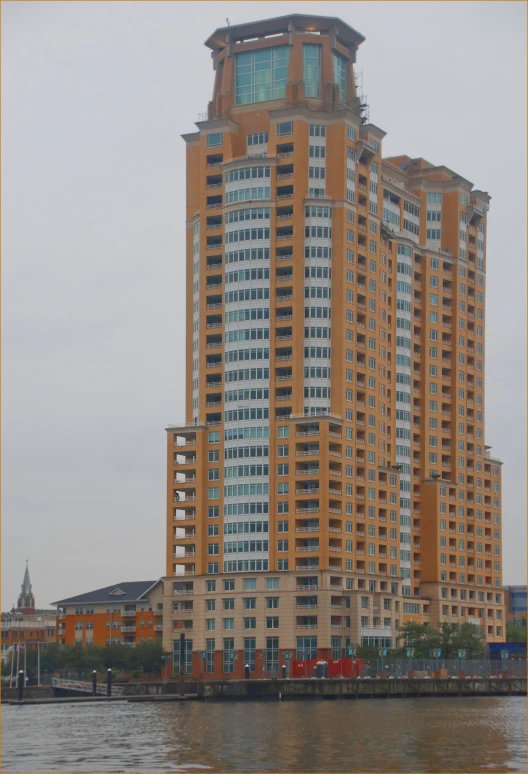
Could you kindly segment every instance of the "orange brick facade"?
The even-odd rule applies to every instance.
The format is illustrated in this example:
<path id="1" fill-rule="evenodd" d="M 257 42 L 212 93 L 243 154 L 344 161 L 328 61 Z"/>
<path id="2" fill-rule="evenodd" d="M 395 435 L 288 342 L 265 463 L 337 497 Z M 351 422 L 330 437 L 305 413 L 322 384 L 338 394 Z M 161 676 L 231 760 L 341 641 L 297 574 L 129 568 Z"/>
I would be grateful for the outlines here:
<path id="1" fill-rule="evenodd" d="M 103 646 L 111 644 L 119 644 L 132 646 L 160 640 L 162 635 L 163 597 L 162 583 L 158 582 L 145 596 L 138 599 L 128 598 L 126 592 L 121 596 L 106 595 L 106 601 L 87 601 L 80 597 L 77 601 L 73 598 L 58 603 L 57 624 L 57 643 L 65 645 L 86 647 L 92 645 Z M 125 590 L 128 584 L 121 584 Z"/>

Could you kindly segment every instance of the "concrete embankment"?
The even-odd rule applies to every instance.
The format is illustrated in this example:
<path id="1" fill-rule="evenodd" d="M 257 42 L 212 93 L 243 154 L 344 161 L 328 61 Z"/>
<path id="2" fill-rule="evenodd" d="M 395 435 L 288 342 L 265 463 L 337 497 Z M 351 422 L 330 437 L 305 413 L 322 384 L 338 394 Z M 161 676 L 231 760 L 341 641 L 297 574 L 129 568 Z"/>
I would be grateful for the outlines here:
<path id="1" fill-rule="evenodd" d="M 279 699 L 286 700 L 312 698 L 327 699 L 348 698 L 352 699 L 369 698 L 398 698 L 428 696 L 489 696 L 526 695 L 527 686 L 525 678 L 490 678 L 474 679 L 470 678 L 430 679 L 319 679 L 218 681 L 200 684 L 200 699 Z"/>
<path id="2" fill-rule="evenodd" d="M 396 698 L 478 696 L 526 696 L 527 678 L 490 678 L 412 679 L 294 679 L 206 681 L 187 684 L 185 697 L 179 697 L 179 685 L 175 682 L 132 684 L 125 684 L 123 693 L 118 696 L 99 696 L 83 695 L 50 687 L 28 688 L 22 701 L 18 702 L 16 689 L 3 689 L 1 702 L 18 705 L 23 704 L 78 703 L 128 701 L 133 702 L 163 702 L 199 699 L 207 700 L 289 700 L 313 698 L 326 700 L 339 699 Z"/>

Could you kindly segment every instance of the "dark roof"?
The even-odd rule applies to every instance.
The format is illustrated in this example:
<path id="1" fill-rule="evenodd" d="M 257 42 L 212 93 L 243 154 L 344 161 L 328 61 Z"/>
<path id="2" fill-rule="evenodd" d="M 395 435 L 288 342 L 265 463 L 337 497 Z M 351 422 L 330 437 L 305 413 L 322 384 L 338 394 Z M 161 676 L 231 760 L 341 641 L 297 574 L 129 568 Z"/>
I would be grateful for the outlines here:
<path id="1" fill-rule="evenodd" d="M 147 581 L 125 582 L 115 584 L 86 593 L 54 602 L 53 605 L 61 605 L 79 603 L 94 603 L 124 601 L 129 602 L 137 601 L 144 599 L 149 590 L 159 582 L 159 580 L 151 580 Z M 119 590 L 124 593 L 112 593 Z"/>
<path id="2" fill-rule="evenodd" d="M 233 40 L 247 39 L 259 36 L 272 35 L 287 31 L 288 22 L 292 22 L 297 30 L 307 30 L 311 28 L 321 32 L 326 32 L 337 26 L 339 30 L 338 37 L 347 45 L 359 45 L 366 39 L 361 34 L 337 17 L 333 17 L 299 14 L 288 14 L 290 15 L 219 28 L 209 37 L 205 43 L 206 47 L 216 50 L 225 47 L 227 33 Z"/>

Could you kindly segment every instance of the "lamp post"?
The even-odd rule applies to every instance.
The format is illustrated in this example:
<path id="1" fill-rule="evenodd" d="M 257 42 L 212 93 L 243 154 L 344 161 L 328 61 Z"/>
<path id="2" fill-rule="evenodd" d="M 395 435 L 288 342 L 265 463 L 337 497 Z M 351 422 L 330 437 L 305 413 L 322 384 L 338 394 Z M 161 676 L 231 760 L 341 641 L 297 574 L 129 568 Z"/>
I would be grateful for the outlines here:
<path id="1" fill-rule="evenodd" d="M 12 647 L 11 656 L 11 660 L 10 681 L 10 689 L 13 685 L 13 680 L 14 662 L 14 658 L 15 650 L 17 649 L 17 645 L 15 644 L 10 647 Z"/>
<path id="2" fill-rule="evenodd" d="M 414 654 L 414 649 L 410 648 L 408 648 L 406 652 L 407 657 L 409 660 L 408 672 L 411 671 L 412 663 L 412 658 Z"/>
<path id="3" fill-rule="evenodd" d="M 387 652 L 387 648 L 382 648 L 378 650 L 381 657 L 382 665 L 382 671 L 384 671 L 384 659 L 387 655 L 388 651 Z"/>
<path id="4" fill-rule="evenodd" d="M 182 630 L 180 633 L 180 695 L 182 698 L 185 694 L 185 633 L 182 628 Z"/>
<path id="5" fill-rule="evenodd" d="M 21 701 L 23 700 L 25 683 L 25 674 L 23 670 L 19 670 L 18 673 L 18 686 L 17 684 L 18 692 L 18 700 Z"/>
<path id="6" fill-rule="evenodd" d="M 347 655 L 351 660 L 351 675 L 349 676 L 352 676 L 352 671 L 353 661 L 357 651 L 357 648 L 349 645 L 347 649 Z"/>

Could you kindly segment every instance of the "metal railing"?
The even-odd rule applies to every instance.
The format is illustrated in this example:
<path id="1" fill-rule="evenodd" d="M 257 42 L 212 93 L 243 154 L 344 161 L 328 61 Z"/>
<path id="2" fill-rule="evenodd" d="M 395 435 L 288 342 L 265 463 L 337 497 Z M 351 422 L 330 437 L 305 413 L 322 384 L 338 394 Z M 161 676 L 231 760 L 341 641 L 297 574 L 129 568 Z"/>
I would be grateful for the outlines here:
<path id="1" fill-rule="evenodd" d="M 409 673 L 413 673 L 417 677 L 432 677 L 433 673 L 443 670 L 447 670 L 447 676 L 451 678 L 458 678 L 462 673 L 467 677 L 475 677 L 480 678 L 505 676 L 518 677 L 527 677 L 527 661 L 523 659 L 485 659 L 481 660 L 471 659 L 401 659 L 385 658 L 387 659 L 366 660 L 365 665 L 364 676 L 373 677 L 380 677 L 382 672 L 389 677 L 409 677 Z"/>

